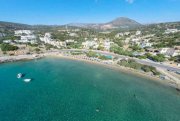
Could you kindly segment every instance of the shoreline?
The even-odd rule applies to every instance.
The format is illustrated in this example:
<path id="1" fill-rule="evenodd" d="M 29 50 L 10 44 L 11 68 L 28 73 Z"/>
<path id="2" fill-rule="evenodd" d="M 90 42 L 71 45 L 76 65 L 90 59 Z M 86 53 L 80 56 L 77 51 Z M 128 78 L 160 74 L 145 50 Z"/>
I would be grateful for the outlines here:
<path id="1" fill-rule="evenodd" d="M 168 86 L 174 88 L 178 91 L 180 91 L 180 85 L 174 81 L 165 79 L 163 80 L 158 77 L 150 75 L 144 72 L 130 68 L 125 67 L 115 64 L 107 64 L 100 62 L 84 59 L 71 56 L 66 56 L 59 53 L 44 53 L 42 54 L 25 55 L 13 56 L 8 56 L 0 57 L 0 64 L 4 63 L 20 61 L 26 61 L 30 60 L 39 59 L 46 57 L 54 57 L 67 59 L 72 60 L 84 62 L 86 63 L 99 65 L 113 70 L 119 71 L 124 73 L 129 74 L 150 80 L 152 80 L 156 82 L 158 82 L 166 86 Z"/>
<path id="2" fill-rule="evenodd" d="M 12 56 L 6 56 L 0 57 L 0 64 L 5 63 L 11 62 L 22 61 L 24 60 L 25 61 L 37 59 L 43 58 L 45 55 L 43 54 L 34 54 L 32 55 L 26 55 Z"/>
<path id="3" fill-rule="evenodd" d="M 140 77 L 141 78 L 143 78 L 154 81 L 155 82 L 157 82 L 166 86 L 174 88 L 178 91 L 180 90 L 180 89 L 175 82 L 173 82 L 170 80 L 165 79 L 163 80 L 157 77 L 146 74 L 148 73 L 138 71 L 138 70 L 133 69 L 117 65 L 104 64 L 99 62 L 96 62 L 88 60 L 77 58 L 72 57 L 68 56 L 58 55 L 49 55 L 45 57 L 54 57 L 66 59 L 78 61 L 84 62 L 89 64 L 93 64 L 94 66 L 94 64 L 98 65 L 114 70 L 119 71 L 123 73 L 129 74 Z"/>

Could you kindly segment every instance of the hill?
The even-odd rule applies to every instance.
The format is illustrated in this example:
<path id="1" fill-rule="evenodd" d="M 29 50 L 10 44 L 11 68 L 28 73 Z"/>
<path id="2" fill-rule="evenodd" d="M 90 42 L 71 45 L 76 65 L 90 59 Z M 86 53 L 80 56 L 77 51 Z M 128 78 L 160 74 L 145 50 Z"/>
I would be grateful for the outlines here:
<path id="1" fill-rule="evenodd" d="M 131 19 L 123 17 L 119 17 L 121 18 L 118 18 L 112 21 L 105 23 L 96 23 L 92 24 L 94 23 L 88 23 L 90 24 L 84 23 L 85 24 L 81 23 L 76 23 L 68 24 L 68 26 L 73 26 L 85 28 L 100 29 L 100 30 L 115 29 L 134 28 L 142 26 L 141 24 Z"/>
<path id="2" fill-rule="evenodd" d="M 0 30 L 7 30 L 5 29 L 10 30 L 26 29 L 32 29 L 32 26 L 31 25 L 16 23 L 8 22 L 0 21 Z"/>

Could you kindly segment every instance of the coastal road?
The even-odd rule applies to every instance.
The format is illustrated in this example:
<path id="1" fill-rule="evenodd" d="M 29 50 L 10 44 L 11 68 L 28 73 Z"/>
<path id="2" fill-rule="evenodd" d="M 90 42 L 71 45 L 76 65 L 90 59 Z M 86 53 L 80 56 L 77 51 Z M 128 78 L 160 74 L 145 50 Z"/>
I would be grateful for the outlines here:
<path id="1" fill-rule="evenodd" d="M 176 72 L 180 72 L 180 68 L 176 67 L 173 67 L 169 65 L 159 64 L 161 63 L 150 61 L 152 60 L 143 60 L 136 58 L 134 58 L 126 56 L 116 54 L 104 51 L 95 50 L 91 50 L 97 53 L 109 56 L 113 56 L 115 57 L 122 58 L 126 59 L 124 58 L 133 59 L 137 61 L 137 62 L 143 64 L 151 66 L 158 68 L 166 69 L 167 70 Z M 60 50 L 60 52 L 69 52 L 78 51 L 87 52 L 90 50 L 82 49 L 62 49 L 64 50 Z"/>

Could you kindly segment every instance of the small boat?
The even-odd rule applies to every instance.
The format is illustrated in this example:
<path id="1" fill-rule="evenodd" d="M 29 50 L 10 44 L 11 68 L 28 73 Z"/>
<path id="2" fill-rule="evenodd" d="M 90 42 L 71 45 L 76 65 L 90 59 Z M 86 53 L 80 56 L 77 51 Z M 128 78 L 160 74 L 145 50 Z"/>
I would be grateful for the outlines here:
<path id="1" fill-rule="evenodd" d="M 22 78 L 23 74 L 22 73 L 18 73 L 17 76 L 18 79 Z"/>
<path id="2" fill-rule="evenodd" d="M 31 81 L 31 79 L 24 79 L 24 82 L 28 82 L 27 83 Z"/>

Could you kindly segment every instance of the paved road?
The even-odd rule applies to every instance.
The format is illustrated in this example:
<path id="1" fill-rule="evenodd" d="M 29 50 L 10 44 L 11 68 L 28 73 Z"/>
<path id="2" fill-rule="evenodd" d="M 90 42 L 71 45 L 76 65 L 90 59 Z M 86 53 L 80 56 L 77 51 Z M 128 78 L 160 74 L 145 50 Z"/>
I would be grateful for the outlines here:
<path id="1" fill-rule="evenodd" d="M 111 56 L 122 58 L 128 58 L 133 59 L 142 64 L 143 64 L 159 68 L 161 68 L 172 71 L 179 72 L 180 72 L 180 68 L 176 67 L 174 67 L 167 65 L 162 64 L 148 60 L 143 60 L 139 59 L 126 56 L 116 54 L 108 52 L 96 50 L 91 50 L 97 53 L 106 55 Z M 67 52 L 78 51 L 87 52 L 90 50 L 80 49 L 63 49 L 65 50 L 60 50 L 60 52 Z"/>

